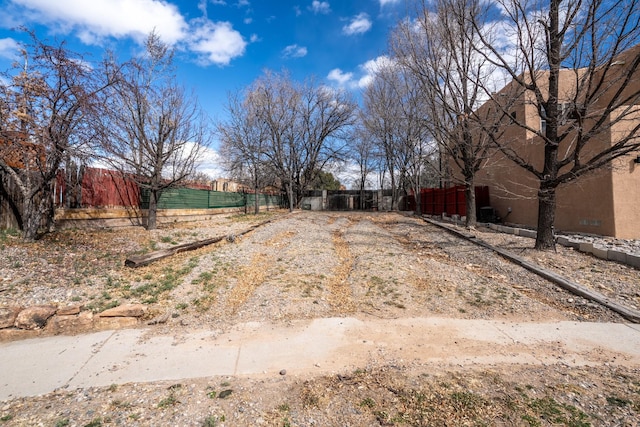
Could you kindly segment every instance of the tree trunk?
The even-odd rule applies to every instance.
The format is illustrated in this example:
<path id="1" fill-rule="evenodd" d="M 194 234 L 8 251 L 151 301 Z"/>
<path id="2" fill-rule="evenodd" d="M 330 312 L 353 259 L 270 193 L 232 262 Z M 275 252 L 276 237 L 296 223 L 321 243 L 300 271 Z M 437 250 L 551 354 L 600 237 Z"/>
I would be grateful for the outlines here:
<path id="1" fill-rule="evenodd" d="M 554 187 L 548 187 L 543 183 L 541 183 L 541 187 L 538 193 L 538 215 L 537 236 L 535 244 L 535 249 L 540 250 L 555 250 L 554 224 L 555 220 L 556 190 Z"/>
<path id="2" fill-rule="evenodd" d="M 415 197 L 414 195 L 415 201 L 415 214 L 419 216 L 423 215 L 422 214 L 421 197 L 421 187 L 418 187 L 414 189 Z"/>
<path id="3" fill-rule="evenodd" d="M 391 209 L 392 211 L 396 211 L 398 210 L 399 198 L 399 192 L 397 188 L 396 187 L 395 178 L 393 172 L 390 171 L 390 177 L 392 192 L 392 202 Z"/>
<path id="4" fill-rule="evenodd" d="M 289 211 L 292 212 L 293 212 L 294 208 L 293 191 L 293 184 L 294 183 L 290 182 L 288 184 L 289 207 Z"/>
<path id="5" fill-rule="evenodd" d="M 255 187 L 254 192 L 254 214 L 257 215 L 259 214 L 259 209 L 260 205 L 259 200 L 259 194 L 258 189 L 259 188 Z"/>
<path id="6" fill-rule="evenodd" d="M 29 242 L 36 240 L 40 223 L 40 217 L 38 214 L 38 209 L 34 201 L 33 197 L 25 197 L 23 204 L 22 215 L 22 222 L 23 226 L 22 235 L 23 240 Z"/>
<path id="7" fill-rule="evenodd" d="M 150 190 L 149 201 L 148 215 L 147 222 L 147 230 L 153 230 L 157 228 L 157 210 L 159 194 L 158 190 Z"/>
<path id="8" fill-rule="evenodd" d="M 466 220 L 465 224 L 467 228 L 475 228 L 477 224 L 476 207 L 475 186 L 472 178 L 471 180 L 467 179 L 465 185 L 466 212 Z"/>

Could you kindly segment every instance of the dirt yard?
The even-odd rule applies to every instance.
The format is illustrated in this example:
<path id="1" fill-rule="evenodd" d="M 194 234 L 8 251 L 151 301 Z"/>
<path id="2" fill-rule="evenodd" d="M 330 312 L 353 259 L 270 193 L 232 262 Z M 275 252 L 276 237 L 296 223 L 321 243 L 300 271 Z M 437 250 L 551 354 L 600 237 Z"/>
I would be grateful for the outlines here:
<path id="1" fill-rule="evenodd" d="M 141 324 L 151 334 L 169 334 L 177 337 L 191 330 L 207 328 L 223 332 L 239 323 L 257 321 L 284 324 L 294 320 L 330 317 L 353 317 L 364 320 L 430 317 L 550 322 L 559 320 L 613 322 L 625 321 L 611 311 L 576 296 L 478 246 L 462 240 L 416 218 L 394 213 L 303 213 L 219 217 L 212 221 L 175 225 L 150 232 L 137 228 L 97 231 L 63 231 L 26 245 L 10 234 L 0 234 L 0 307 L 46 304 L 78 304 L 94 312 L 125 303 L 145 303 L 150 312 Z M 387 358 L 335 375 L 287 375 L 259 378 L 230 377 L 189 380 L 179 383 L 125 384 L 102 388 L 59 391 L 46 396 L 0 402 L 0 425 L 94 426 L 105 425 L 266 426 L 473 425 L 537 426 L 552 425 L 636 426 L 640 415 L 640 368 L 602 362 L 599 366 L 572 367 L 562 363 L 537 366 L 492 364 L 484 366 L 421 365 L 416 363 L 390 363 Z M 478 238 L 511 250 L 630 307 L 640 307 L 640 272 L 631 268 L 559 247 L 557 253 L 535 253 L 530 239 L 477 230 Z M 179 255 L 134 270 L 123 266 L 126 257 L 216 236 L 232 236 L 224 242 Z M 243 230 L 269 219 L 274 220 L 244 236 L 237 237 Z M 146 322 L 160 318 L 167 321 L 148 327 Z"/>

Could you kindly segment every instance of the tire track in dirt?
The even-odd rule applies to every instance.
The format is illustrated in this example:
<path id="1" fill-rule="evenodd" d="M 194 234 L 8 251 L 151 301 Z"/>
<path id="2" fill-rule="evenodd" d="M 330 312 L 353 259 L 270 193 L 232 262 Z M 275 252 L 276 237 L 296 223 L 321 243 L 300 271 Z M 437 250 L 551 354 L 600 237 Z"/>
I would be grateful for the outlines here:
<path id="1" fill-rule="evenodd" d="M 269 265 L 269 257 L 262 253 L 258 253 L 252 257 L 250 264 L 242 269 L 238 274 L 239 278 L 236 284 L 231 290 L 227 300 L 227 304 L 232 314 L 235 314 L 238 310 L 251 296 L 260 285 L 265 281 L 266 271 Z"/>
<path id="2" fill-rule="evenodd" d="M 354 259 L 350 250 L 349 244 L 344 237 L 344 230 L 335 230 L 332 236 L 332 240 L 339 262 L 333 273 L 334 273 L 328 285 L 329 294 L 327 299 L 332 309 L 337 310 L 338 308 L 341 313 L 350 313 L 355 311 L 356 305 L 353 299 L 353 294 L 348 280 L 354 265 Z"/>
<path id="3" fill-rule="evenodd" d="M 268 255 L 262 252 L 254 254 L 248 265 L 243 267 L 237 274 L 238 279 L 235 285 L 230 291 L 226 302 L 231 314 L 236 314 L 240 307 L 246 303 L 260 286 L 264 283 L 270 266 L 273 265 L 273 255 Z M 264 242 L 263 245 L 267 247 L 276 247 L 285 246 L 287 241 L 298 233 L 294 231 L 285 231 Z"/>

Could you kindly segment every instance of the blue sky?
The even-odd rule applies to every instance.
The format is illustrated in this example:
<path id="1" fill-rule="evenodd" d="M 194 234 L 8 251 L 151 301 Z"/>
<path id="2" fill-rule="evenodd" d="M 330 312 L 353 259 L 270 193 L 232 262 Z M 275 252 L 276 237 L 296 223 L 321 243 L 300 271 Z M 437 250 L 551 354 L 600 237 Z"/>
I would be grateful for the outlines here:
<path id="1" fill-rule="evenodd" d="M 356 98 L 369 80 L 372 72 L 385 56 L 389 31 L 407 12 L 406 0 L 114 0 L 0 0 L 0 70 L 7 70 L 18 57 L 19 43 L 26 38 L 24 33 L 13 30 L 20 25 L 35 31 L 39 38 L 53 43 L 65 40 L 72 51 L 89 54 L 87 59 L 99 60 L 106 48 L 113 50 L 124 61 L 141 52 L 141 44 L 154 28 L 162 40 L 176 48 L 178 80 L 187 88 L 194 90 L 202 105 L 213 119 L 223 119 L 228 92 L 244 88 L 261 75 L 264 69 L 280 71 L 286 68 L 294 79 L 301 80 L 313 75 L 319 83 L 351 90 Z M 211 152 L 201 169 L 215 178 L 223 173 L 216 166 L 216 153 Z"/>
<path id="2" fill-rule="evenodd" d="M 211 116 L 221 118 L 228 91 L 235 91 L 248 85 L 267 68 L 278 71 L 286 68 L 297 81 L 312 75 L 324 84 L 344 87 L 357 93 L 366 82 L 375 63 L 386 51 L 388 32 L 407 10 L 405 0 L 292 0 L 33 0 L 0 0 L 0 69 L 7 69 L 18 50 L 17 44 L 25 35 L 11 30 L 20 24 L 35 30 L 39 37 L 51 41 L 66 40 L 72 50 L 90 53 L 97 61 L 106 47 L 116 51 L 121 59 L 125 60 L 139 52 L 141 43 L 149 32 L 155 29 L 162 39 L 177 48 L 178 79 L 188 88 L 193 88 Z"/>

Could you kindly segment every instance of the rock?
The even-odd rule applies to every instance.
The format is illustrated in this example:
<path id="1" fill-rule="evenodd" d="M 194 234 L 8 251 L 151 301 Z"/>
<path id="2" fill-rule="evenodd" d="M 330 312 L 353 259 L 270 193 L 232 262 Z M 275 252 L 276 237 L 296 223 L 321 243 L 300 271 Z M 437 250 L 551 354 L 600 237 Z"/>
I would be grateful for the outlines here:
<path id="1" fill-rule="evenodd" d="M 87 331 L 91 330 L 93 327 L 93 314 L 90 312 L 84 312 L 77 315 L 57 315 L 47 322 L 46 330 L 54 334 L 73 333 Z"/>
<path id="2" fill-rule="evenodd" d="M 138 317 L 97 317 L 94 322 L 94 327 L 99 330 L 121 329 L 123 328 L 134 327 L 138 325 Z"/>
<path id="3" fill-rule="evenodd" d="M 40 306 L 35 306 L 24 309 L 17 316 L 14 325 L 20 329 L 32 330 L 41 328 L 45 326 L 48 319 L 56 313 L 57 308 L 55 306 L 45 305 Z"/>
<path id="4" fill-rule="evenodd" d="M 0 342 L 11 341 L 22 339 L 26 339 L 32 337 L 33 332 L 24 330 L 12 328 L 8 328 L 4 329 L 0 329 Z"/>
<path id="5" fill-rule="evenodd" d="M 13 327 L 15 322 L 16 318 L 22 309 L 21 307 L 0 307 L 0 329 Z"/>
<path id="6" fill-rule="evenodd" d="M 278 373 L 283 376 L 286 375 L 287 371 L 284 369 L 283 369 Z"/>
<path id="7" fill-rule="evenodd" d="M 57 310 L 56 315 L 61 316 L 75 315 L 79 314 L 83 306 L 79 305 L 68 305 L 70 306 L 60 307 Z"/>
<path id="8" fill-rule="evenodd" d="M 136 318 L 144 316 L 147 310 L 146 306 L 142 304 L 125 304 L 120 306 L 108 309 L 99 314 L 99 317 L 134 317 Z"/>
<path id="9" fill-rule="evenodd" d="M 146 324 L 150 325 L 163 324 L 167 322 L 171 314 L 170 312 L 169 312 L 164 313 L 166 314 L 160 315 L 152 319 Z"/>

